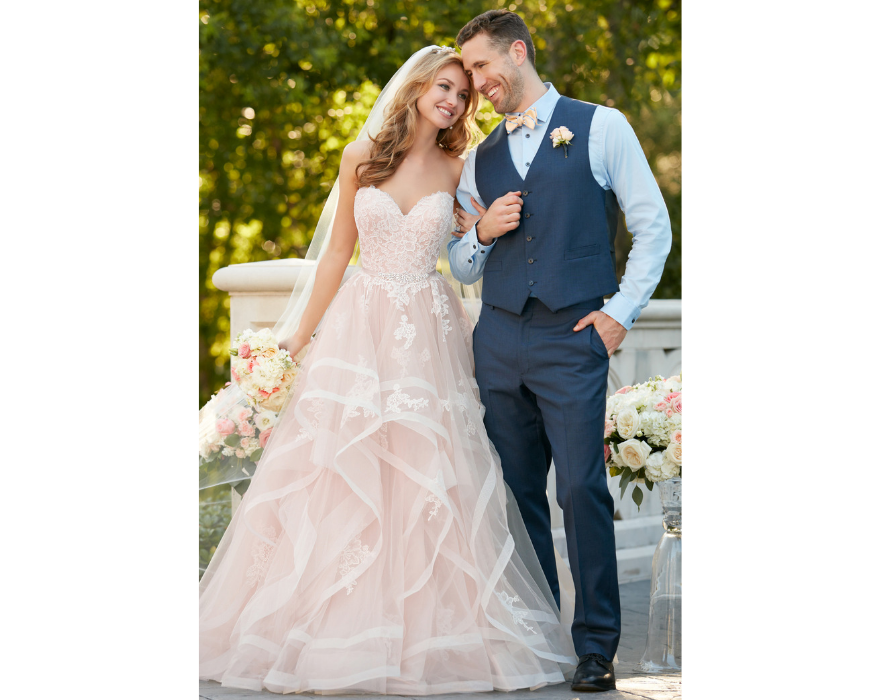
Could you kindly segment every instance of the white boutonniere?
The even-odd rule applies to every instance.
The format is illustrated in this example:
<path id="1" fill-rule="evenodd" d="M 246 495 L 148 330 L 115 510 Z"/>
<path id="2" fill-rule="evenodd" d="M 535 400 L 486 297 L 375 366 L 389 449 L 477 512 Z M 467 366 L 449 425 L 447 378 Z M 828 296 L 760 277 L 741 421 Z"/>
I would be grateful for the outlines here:
<path id="1" fill-rule="evenodd" d="M 567 147 L 571 142 L 575 135 L 565 126 L 560 126 L 552 131 L 550 137 L 553 143 L 553 147 L 556 148 L 562 146 L 564 150 L 566 159 L 567 157 Z"/>

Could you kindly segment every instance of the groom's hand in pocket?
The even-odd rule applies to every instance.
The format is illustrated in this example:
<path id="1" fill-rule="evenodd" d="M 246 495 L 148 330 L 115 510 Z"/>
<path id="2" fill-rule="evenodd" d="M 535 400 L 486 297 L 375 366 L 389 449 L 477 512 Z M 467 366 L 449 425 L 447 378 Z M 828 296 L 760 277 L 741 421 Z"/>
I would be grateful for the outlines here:
<path id="1" fill-rule="evenodd" d="M 477 237 L 481 244 L 485 246 L 491 245 L 498 238 L 519 226 L 521 209 L 523 204 L 520 191 L 515 191 L 507 194 L 495 200 L 484 213 L 477 225 Z"/>
<path id="2" fill-rule="evenodd" d="M 592 324 L 603 343 L 610 358 L 618 348 L 622 342 L 627 332 L 625 328 L 615 320 L 603 312 L 598 310 L 592 312 L 578 321 L 573 330 L 577 333 Z"/>

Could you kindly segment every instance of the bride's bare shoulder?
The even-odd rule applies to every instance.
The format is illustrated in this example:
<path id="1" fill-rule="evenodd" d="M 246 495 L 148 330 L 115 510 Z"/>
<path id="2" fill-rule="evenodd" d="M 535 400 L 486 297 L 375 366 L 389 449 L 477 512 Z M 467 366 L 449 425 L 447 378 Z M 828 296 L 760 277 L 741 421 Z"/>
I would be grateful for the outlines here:
<path id="1" fill-rule="evenodd" d="M 343 160 L 348 161 L 351 165 L 355 166 L 369 159 L 370 155 L 370 141 L 364 140 L 351 142 L 344 147 L 343 152 Z"/>

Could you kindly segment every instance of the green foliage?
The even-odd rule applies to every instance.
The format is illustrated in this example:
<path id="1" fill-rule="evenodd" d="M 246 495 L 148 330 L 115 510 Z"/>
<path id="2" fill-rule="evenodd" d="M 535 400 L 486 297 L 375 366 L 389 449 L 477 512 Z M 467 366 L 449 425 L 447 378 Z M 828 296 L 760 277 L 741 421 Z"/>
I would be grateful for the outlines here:
<path id="1" fill-rule="evenodd" d="M 469 19 L 494 6 L 515 9 L 533 30 L 539 72 L 566 96 L 619 108 L 632 123 L 665 196 L 673 224 L 673 247 L 655 298 L 680 297 L 681 147 L 680 3 L 676 0 L 591 0 L 584 2 L 546 0 L 418 2 L 403 0 L 200 0 L 200 190 L 200 258 L 200 406 L 229 379 L 229 311 L 227 295 L 215 289 L 210 280 L 215 270 L 230 264 L 304 255 L 325 198 L 337 174 L 343 146 L 357 134 L 382 86 L 411 54 L 429 43 L 452 46 L 457 32 Z M 621 275 L 631 242 L 622 222 L 618 237 L 618 271 Z M 486 102 L 480 113 L 480 126 L 488 133 L 500 119 Z"/>
<path id="2" fill-rule="evenodd" d="M 229 499 L 229 490 L 226 486 L 221 493 L 212 493 L 205 502 L 200 503 L 199 518 L 199 560 L 200 578 L 210 561 L 231 519 L 231 503 Z M 213 500 L 222 496 L 226 496 L 221 500 Z"/>

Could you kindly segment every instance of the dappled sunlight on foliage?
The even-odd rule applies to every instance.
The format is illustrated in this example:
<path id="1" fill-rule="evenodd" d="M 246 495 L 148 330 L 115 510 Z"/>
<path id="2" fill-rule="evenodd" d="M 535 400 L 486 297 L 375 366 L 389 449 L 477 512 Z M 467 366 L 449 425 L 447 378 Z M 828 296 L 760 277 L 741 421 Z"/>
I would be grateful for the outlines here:
<path id="1" fill-rule="evenodd" d="M 199 164 L 200 290 L 200 406 L 229 379 L 229 299 L 210 283 L 214 271 L 229 264 L 303 256 L 326 197 L 338 171 L 342 150 L 358 133 L 382 86 L 412 53 L 428 44 L 453 46 L 456 33 L 469 19 L 492 7 L 506 7 L 519 13 L 530 27 L 536 47 L 539 73 L 564 95 L 621 109 L 634 127 L 665 196 L 673 224 L 673 250 L 655 297 L 680 297 L 681 125 L 680 3 L 669 0 L 593 0 L 574 3 L 546 0 L 414 2 L 410 0 L 253 0 L 245 3 L 228 0 L 200 0 L 200 160 Z M 500 120 L 486 101 L 477 122 L 487 134 Z M 618 271 L 622 273 L 631 238 L 621 226 L 618 236 Z"/>

